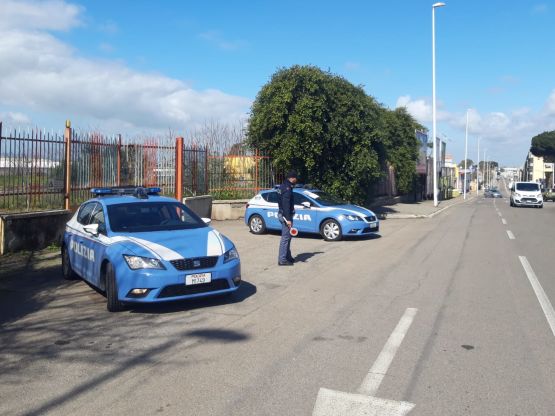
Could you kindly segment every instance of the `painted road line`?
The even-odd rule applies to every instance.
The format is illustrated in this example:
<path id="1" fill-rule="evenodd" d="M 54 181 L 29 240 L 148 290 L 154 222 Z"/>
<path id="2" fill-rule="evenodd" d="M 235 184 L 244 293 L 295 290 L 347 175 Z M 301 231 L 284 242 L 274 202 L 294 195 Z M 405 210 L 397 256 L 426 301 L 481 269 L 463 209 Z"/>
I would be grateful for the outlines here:
<path id="1" fill-rule="evenodd" d="M 407 402 L 388 400 L 365 395 L 346 393 L 324 388 L 320 388 L 312 416 L 406 416 L 415 406 L 414 404 Z"/>
<path id="2" fill-rule="evenodd" d="M 500 212 L 498 212 L 498 216 L 501 217 L 502 217 L 502 213 Z"/>
<path id="3" fill-rule="evenodd" d="M 378 398 L 373 396 L 378 390 L 402 342 L 412 323 L 417 312 L 417 308 L 408 308 L 397 325 L 359 388 L 359 394 L 348 393 L 324 388 L 320 388 L 313 411 L 312 416 L 405 416 L 416 406 L 412 403 Z"/>
<path id="4" fill-rule="evenodd" d="M 358 390 L 360 394 L 372 395 L 376 394 L 398 350 L 416 315 L 418 309 L 412 308 L 408 308 L 392 333 L 372 367 Z"/>
<path id="5" fill-rule="evenodd" d="M 555 337 L 555 311 L 550 301 L 542 287 L 538 279 L 529 262 L 525 256 L 519 256 L 520 261 L 536 295 L 545 315 L 549 325 L 552 331 Z"/>
<path id="6" fill-rule="evenodd" d="M 515 238 L 514 234 L 509 230 L 506 231 L 509 239 L 514 240 Z"/>
<path id="7" fill-rule="evenodd" d="M 507 223 L 506 219 L 502 218 L 502 223 L 503 225 L 507 225 Z"/>

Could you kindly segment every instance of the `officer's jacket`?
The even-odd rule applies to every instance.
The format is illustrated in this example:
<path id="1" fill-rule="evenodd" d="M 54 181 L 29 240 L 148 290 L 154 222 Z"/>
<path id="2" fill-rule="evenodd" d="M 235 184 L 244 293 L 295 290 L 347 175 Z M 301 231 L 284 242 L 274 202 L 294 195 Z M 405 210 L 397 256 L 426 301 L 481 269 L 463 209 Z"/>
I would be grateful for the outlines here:
<path id="1" fill-rule="evenodd" d="M 279 208 L 279 212 L 287 221 L 292 221 L 294 213 L 293 185 L 286 179 L 280 186 L 278 190 L 278 194 L 279 196 L 278 200 Z"/>

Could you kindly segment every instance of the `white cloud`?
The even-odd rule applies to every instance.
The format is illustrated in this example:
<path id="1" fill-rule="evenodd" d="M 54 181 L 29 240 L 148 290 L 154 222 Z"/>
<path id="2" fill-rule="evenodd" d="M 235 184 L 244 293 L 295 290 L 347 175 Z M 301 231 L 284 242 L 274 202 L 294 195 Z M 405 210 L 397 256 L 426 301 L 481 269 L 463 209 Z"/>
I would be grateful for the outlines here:
<path id="1" fill-rule="evenodd" d="M 0 15 L 0 29 L 4 30 L 9 29 L 25 28 L 28 30 L 59 30 L 66 31 L 82 24 L 80 16 L 83 10 L 82 7 L 64 2 L 60 0 L 48 0 L 44 1 L 32 0 L 2 0 L 2 9 Z"/>
<path id="2" fill-rule="evenodd" d="M 11 124 L 19 125 L 26 124 L 30 124 L 31 122 L 31 118 L 27 115 L 23 113 L 19 112 L 0 112 L 0 121 L 4 121 L 8 123 L 8 125 Z"/>
<path id="3" fill-rule="evenodd" d="M 530 138 L 544 131 L 555 129 L 555 88 L 547 99 L 543 108 L 538 111 L 533 111 L 527 108 L 519 108 L 509 112 L 496 112 L 482 113 L 475 109 L 469 109 L 469 134 L 474 137 L 480 137 L 489 143 L 488 147 L 492 148 L 496 147 L 496 154 L 501 159 L 505 158 L 513 163 L 520 163 L 520 159 L 524 160 L 525 153 L 530 145 Z M 406 107 L 410 114 L 422 124 L 427 125 L 431 120 L 431 103 L 425 99 L 413 99 L 409 96 L 401 96 L 397 101 L 397 107 Z M 454 136 L 464 136 L 466 124 L 466 112 L 451 112 L 443 110 L 437 115 L 440 122 L 439 131 L 450 130 L 454 132 Z M 516 146 L 517 150 L 516 157 L 514 150 Z"/>
<path id="4" fill-rule="evenodd" d="M 83 10 L 76 6 L 60 1 L 35 2 L 31 1 L 16 2 L 8 1 L 1 14 L 0 27 L 0 103 L 4 108 L 15 107 L 41 113 L 54 113 L 77 120 L 85 120 L 100 127 L 117 124 L 143 129 L 190 129 L 201 125 L 205 120 L 234 121 L 245 116 L 251 101 L 247 98 L 230 95 L 216 89 L 196 90 L 182 81 L 158 74 L 138 72 L 115 60 L 97 60 L 80 57 L 77 51 L 51 34 L 47 30 L 69 30 L 81 21 Z"/>
<path id="5" fill-rule="evenodd" d="M 398 98 L 396 104 L 396 108 L 405 107 L 409 113 L 419 121 L 423 123 L 430 122 L 432 121 L 432 102 L 426 99 L 421 99 L 413 100 L 409 94 Z M 443 104 L 440 102 L 436 102 L 436 119 L 439 121 L 447 119 L 450 115 L 442 110 Z"/>
<path id="6" fill-rule="evenodd" d="M 551 93 L 547 101 L 545 106 L 545 110 L 548 115 L 555 116 L 555 88 Z"/>

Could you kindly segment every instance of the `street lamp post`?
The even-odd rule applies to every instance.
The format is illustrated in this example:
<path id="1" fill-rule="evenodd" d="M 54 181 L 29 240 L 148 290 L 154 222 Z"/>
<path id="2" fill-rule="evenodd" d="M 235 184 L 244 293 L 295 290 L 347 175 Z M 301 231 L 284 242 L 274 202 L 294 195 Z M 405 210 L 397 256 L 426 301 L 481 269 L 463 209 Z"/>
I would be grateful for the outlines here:
<path id="1" fill-rule="evenodd" d="M 483 168 L 484 187 L 487 186 L 487 167 L 486 169 L 487 163 L 487 157 L 486 157 L 488 149 L 484 149 Z"/>
<path id="2" fill-rule="evenodd" d="M 469 115 L 469 111 L 467 108 L 466 117 L 466 121 L 465 142 L 465 155 L 464 166 L 465 170 L 464 173 L 463 194 L 463 199 L 467 200 L 466 199 L 467 176 L 467 161 L 468 155 L 467 156 L 468 147 L 467 145 L 468 141 L 468 133 Z"/>
<path id="3" fill-rule="evenodd" d="M 479 193 L 479 176 L 480 170 L 479 166 L 480 162 L 480 144 L 481 138 L 478 138 L 477 158 L 477 162 L 476 179 L 476 194 L 478 197 Z"/>
<path id="4" fill-rule="evenodd" d="M 436 92 L 435 59 L 435 10 L 436 8 L 445 6 L 445 3 L 439 2 L 432 5 L 432 129 L 433 151 L 433 190 L 434 206 L 437 207 L 438 203 L 437 174 L 437 156 L 436 133 Z"/>

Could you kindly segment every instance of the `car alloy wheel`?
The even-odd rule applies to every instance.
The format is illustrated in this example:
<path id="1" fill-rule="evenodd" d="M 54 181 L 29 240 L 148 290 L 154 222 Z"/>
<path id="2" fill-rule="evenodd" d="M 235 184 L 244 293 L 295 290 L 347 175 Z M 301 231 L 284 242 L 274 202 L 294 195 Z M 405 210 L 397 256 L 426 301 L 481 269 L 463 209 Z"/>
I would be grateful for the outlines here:
<path id="1" fill-rule="evenodd" d="M 322 226 L 322 234 L 325 240 L 330 241 L 337 241 L 341 239 L 341 229 L 339 224 L 334 220 L 327 220 Z"/>
<path id="2" fill-rule="evenodd" d="M 257 215 L 253 215 L 250 219 L 249 222 L 249 227 L 252 233 L 257 234 L 261 234 L 265 232 L 266 228 L 264 221 L 261 216 Z"/>

